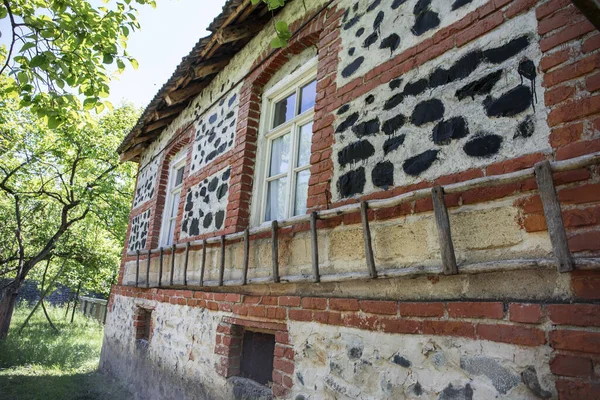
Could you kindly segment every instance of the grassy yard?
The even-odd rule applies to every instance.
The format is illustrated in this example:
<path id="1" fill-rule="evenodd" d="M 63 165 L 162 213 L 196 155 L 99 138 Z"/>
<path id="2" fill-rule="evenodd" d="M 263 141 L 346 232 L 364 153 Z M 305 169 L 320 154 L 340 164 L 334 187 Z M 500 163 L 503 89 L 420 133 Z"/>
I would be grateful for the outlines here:
<path id="1" fill-rule="evenodd" d="M 20 335 L 18 331 L 31 309 L 20 305 L 15 311 L 8 339 L 4 342 L 0 341 L 0 398 L 4 400 L 84 400 L 109 399 L 113 400 L 128 399 L 132 396 L 120 386 L 97 372 L 102 341 L 103 329 L 102 325 L 77 313 L 73 324 L 69 323 L 71 318 L 65 319 L 65 308 L 48 307 L 48 310 L 52 320 L 61 333 L 56 333 L 51 329 L 40 308 Z"/>

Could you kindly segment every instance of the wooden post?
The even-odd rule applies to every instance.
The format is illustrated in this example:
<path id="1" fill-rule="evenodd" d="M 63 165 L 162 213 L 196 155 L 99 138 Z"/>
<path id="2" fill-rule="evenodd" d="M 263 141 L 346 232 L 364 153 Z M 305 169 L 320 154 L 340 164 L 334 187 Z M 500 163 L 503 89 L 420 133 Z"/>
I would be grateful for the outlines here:
<path id="1" fill-rule="evenodd" d="M 458 270 L 452 238 L 449 217 L 444 197 L 444 191 L 442 187 L 437 186 L 432 189 L 432 196 L 434 211 L 440 246 L 443 269 L 444 274 L 449 275 L 458 274 Z"/>
<path id="2" fill-rule="evenodd" d="M 244 232 L 244 251 L 243 268 L 243 272 L 242 285 L 246 285 L 247 281 L 247 277 L 249 264 L 249 243 L 250 239 L 249 232 L 249 228 L 246 228 Z"/>
<path id="3" fill-rule="evenodd" d="M 187 274 L 188 268 L 189 256 L 190 246 L 191 246 L 190 242 L 187 242 L 186 245 L 185 257 L 184 264 L 184 286 L 187 286 Z"/>
<path id="4" fill-rule="evenodd" d="M 225 259 L 225 235 L 221 235 L 221 249 L 220 260 L 219 281 L 219 286 L 223 286 L 224 279 Z"/>
<path id="5" fill-rule="evenodd" d="M 542 202 L 548 230 L 554 253 L 558 263 L 558 268 L 559 272 L 568 272 L 574 270 L 574 264 L 571 253 L 568 246 L 568 241 L 563 222 L 560 204 L 553 181 L 553 177 L 551 167 L 549 161 L 543 161 L 535 165 L 535 172 L 537 184 Z"/>
<path id="6" fill-rule="evenodd" d="M 313 282 L 317 283 L 320 282 L 319 264 L 318 241 L 317 222 L 318 216 L 318 212 L 312 212 L 310 219 L 310 230 L 311 240 L 312 258 Z"/>
<path id="7" fill-rule="evenodd" d="M 162 285 L 163 264 L 164 254 L 164 250 L 161 246 L 160 250 L 159 261 L 159 268 L 158 287 L 160 288 Z"/>
<path id="8" fill-rule="evenodd" d="M 374 255 L 373 253 L 371 235 L 368 218 L 368 203 L 365 201 L 361 201 L 361 217 L 363 229 L 364 242 L 365 252 L 366 259 L 369 272 L 371 278 L 377 278 L 377 272 L 374 259 Z"/>
<path id="9" fill-rule="evenodd" d="M 171 262 L 170 279 L 170 281 L 169 286 L 173 286 L 174 274 L 175 264 L 176 246 L 174 243 L 172 246 Z"/>
<path id="10" fill-rule="evenodd" d="M 149 288 L 149 277 L 151 261 L 151 251 L 149 248 L 147 255 L 147 261 L 146 280 L 146 288 Z"/>
<path id="11" fill-rule="evenodd" d="M 80 280 L 75 296 L 73 304 L 73 306 L 71 318 L 71 324 L 73 323 L 74 319 L 74 317 L 77 305 L 79 299 L 79 295 L 82 284 L 82 281 Z"/>
<path id="12" fill-rule="evenodd" d="M 280 281 L 279 273 L 278 254 L 278 223 L 275 219 L 271 224 L 272 232 L 272 255 L 273 277 L 273 283 L 279 283 Z"/>
<path id="13" fill-rule="evenodd" d="M 206 257 L 206 247 L 207 243 L 206 239 L 203 240 L 202 259 L 201 265 L 200 282 L 200 287 L 203 287 L 204 275 L 205 271 Z"/>
<path id="14" fill-rule="evenodd" d="M 138 287 L 139 285 L 139 272 L 140 254 L 140 249 L 136 250 L 136 271 L 135 286 Z"/>

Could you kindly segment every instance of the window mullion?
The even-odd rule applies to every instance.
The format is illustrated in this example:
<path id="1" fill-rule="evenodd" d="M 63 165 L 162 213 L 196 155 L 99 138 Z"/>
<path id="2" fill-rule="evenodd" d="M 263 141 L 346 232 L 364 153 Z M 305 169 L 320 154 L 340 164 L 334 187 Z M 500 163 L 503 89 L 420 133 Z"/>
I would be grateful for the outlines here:
<path id="1" fill-rule="evenodd" d="M 291 217 L 293 214 L 293 207 L 295 203 L 296 193 L 296 175 L 294 170 L 297 163 L 298 158 L 299 134 L 299 125 L 296 123 L 294 123 L 291 140 L 293 141 L 291 148 L 292 154 L 290 166 L 289 171 L 290 176 L 289 180 L 290 184 L 290 189 L 288 199 L 288 211 L 286 215 L 287 217 Z"/>

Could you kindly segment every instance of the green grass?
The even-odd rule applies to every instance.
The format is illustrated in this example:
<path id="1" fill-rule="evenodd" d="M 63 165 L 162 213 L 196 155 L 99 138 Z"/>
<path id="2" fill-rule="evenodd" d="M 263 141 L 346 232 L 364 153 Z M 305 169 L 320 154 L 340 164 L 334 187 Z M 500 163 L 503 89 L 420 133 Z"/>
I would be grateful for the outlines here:
<path id="1" fill-rule="evenodd" d="M 15 310 L 8 338 L 4 341 L 0 341 L 0 398 L 4 400 L 96 400 L 105 399 L 116 400 L 132 398 L 121 386 L 97 372 L 103 333 L 103 326 L 94 320 L 83 317 L 80 313 L 76 313 L 74 323 L 70 325 L 70 317 L 65 319 L 65 308 L 48 307 L 48 311 L 53 322 L 60 332 L 56 333 L 51 329 L 40 308 L 30 320 L 27 326 L 19 336 L 18 330 L 32 309 L 20 304 Z"/>

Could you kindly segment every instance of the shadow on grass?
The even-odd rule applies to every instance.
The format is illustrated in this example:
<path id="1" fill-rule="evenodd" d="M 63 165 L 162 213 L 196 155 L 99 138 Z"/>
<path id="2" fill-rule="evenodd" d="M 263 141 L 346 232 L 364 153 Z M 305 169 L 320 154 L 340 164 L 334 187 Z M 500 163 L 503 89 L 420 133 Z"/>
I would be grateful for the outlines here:
<path id="1" fill-rule="evenodd" d="M 108 378 L 97 372 L 92 373 L 54 376 L 50 375 L 34 376 L 14 374 L 10 375 L 0 375 L 0 398 L 4 400 L 108 400 L 125 400 L 131 398 L 128 392 L 114 382 L 109 382 Z"/>

